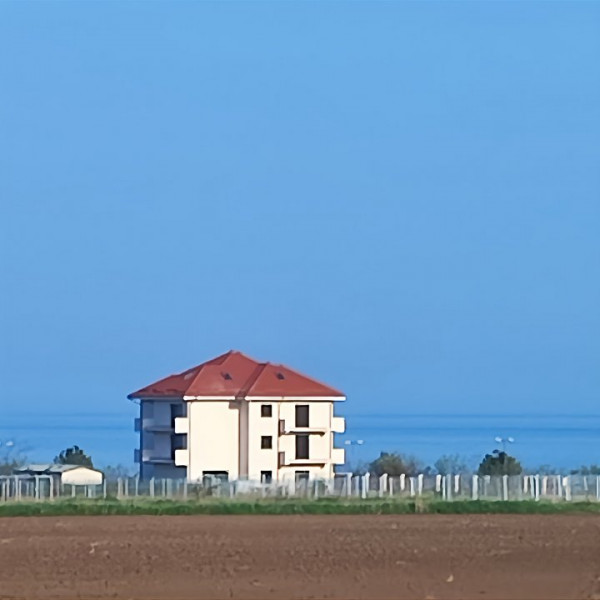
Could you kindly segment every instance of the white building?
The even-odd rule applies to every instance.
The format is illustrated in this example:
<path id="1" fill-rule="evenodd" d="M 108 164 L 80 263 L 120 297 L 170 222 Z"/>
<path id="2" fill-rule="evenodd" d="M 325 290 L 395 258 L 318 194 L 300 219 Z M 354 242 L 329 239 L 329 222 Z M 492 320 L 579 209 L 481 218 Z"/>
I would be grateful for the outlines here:
<path id="1" fill-rule="evenodd" d="M 140 417 L 136 421 L 136 430 L 140 432 L 140 449 L 135 451 L 142 478 L 159 477 L 186 477 L 190 481 L 196 481 L 210 475 L 232 480 L 247 479 L 266 482 L 333 477 L 334 466 L 345 462 L 344 449 L 334 448 L 334 433 L 344 433 L 345 419 L 334 415 L 334 403 L 345 400 L 343 393 L 282 365 L 258 362 L 237 351 L 232 351 L 181 373 L 166 378 L 130 394 L 129 398 L 140 402 Z"/>
<path id="2" fill-rule="evenodd" d="M 34 478 L 36 476 L 52 476 L 58 483 L 66 485 L 99 485 L 103 483 L 103 473 L 98 470 L 80 465 L 58 464 L 32 464 L 14 469 L 14 473 L 17 475 Z"/>

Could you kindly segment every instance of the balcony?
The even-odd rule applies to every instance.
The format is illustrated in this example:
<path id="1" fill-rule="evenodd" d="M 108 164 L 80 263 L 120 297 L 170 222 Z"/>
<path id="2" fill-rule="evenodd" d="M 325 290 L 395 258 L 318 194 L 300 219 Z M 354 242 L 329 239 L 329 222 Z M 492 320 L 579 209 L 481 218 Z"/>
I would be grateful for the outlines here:
<path id="1" fill-rule="evenodd" d="M 159 421 L 151 418 L 146 418 L 142 419 L 136 418 L 135 421 L 135 431 L 141 431 L 159 433 L 163 432 L 166 433 L 173 433 L 174 431 L 173 424 L 168 422 L 163 421 Z"/>
<path id="2" fill-rule="evenodd" d="M 332 432 L 337 433 L 344 433 L 345 431 L 345 418 L 341 417 L 333 417 L 332 422 Z"/>
<path id="3" fill-rule="evenodd" d="M 182 417 L 176 417 L 174 420 L 174 432 L 177 434 L 189 434 L 189 422 L 188 418 Z"/>
<path id="4" fill-rule="evenodd" d="M 345 464 L 345 450 L 342 448 L 334 448 L 332 451 L 332 463 L 336 465 L 341 465 Z"/>
<path id="5" fill-rule="evenodd" d="M 170 455 L 160 454 L 153 450 L 148 450 L 146 449 L 141 452 L 141 458 L 144 463 L 163 464 L 173 464 L 174 462 Z"/>
<path id="6" fill-rule="evenodd" d="M 321 457 L 313 458 L 296 458 L 294 453 L 278 452 L 278 467 L 289 466 L 300 466 L 319 465 L 323 465 L 329 463 L 330 459 Z"/>
<path id="7" fill-rule="evenodd" d="M 187 449 L 176 449 L 175 452 L 175 459 L 174 457 L 175 466 L 189 466 L 189 454 Z"/>
<path id="8" fill-rule="evenodd" d="M 329 430 L 328 427 L 323 426 L 299 427 L 292 423 L 288 423 L 283 419 L 279 419 L 279 435 L 285 435 L 298 433 L 323 435 Z"/>

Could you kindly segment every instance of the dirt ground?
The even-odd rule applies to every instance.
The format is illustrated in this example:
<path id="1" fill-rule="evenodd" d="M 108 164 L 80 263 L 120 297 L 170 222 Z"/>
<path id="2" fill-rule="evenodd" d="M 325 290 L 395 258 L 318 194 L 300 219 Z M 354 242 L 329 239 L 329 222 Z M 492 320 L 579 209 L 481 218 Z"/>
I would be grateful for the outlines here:
<path id="1" fill-rule="evenodd" d="M 401 516 L 244 516 L 0 518 L 0 598 L 137 598 L 144 599 L 209 598 L 263 598 L 484 599 L 600 599 L 600 518 L 592 516 L 440 515 L 409 515 Z"/>

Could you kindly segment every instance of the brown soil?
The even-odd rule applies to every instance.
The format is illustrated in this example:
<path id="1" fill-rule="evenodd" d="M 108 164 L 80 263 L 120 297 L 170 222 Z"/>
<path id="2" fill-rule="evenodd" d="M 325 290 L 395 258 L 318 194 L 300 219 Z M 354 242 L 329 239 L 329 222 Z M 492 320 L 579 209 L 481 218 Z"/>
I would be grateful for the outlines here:
<path id="1" fill-rule="evenodd" d="M 412 515 L 408 516 L 342 516 L 122 517 L 0 518 L 0 598 L 8 598 L 199 598 L 268 598 L 510 599 L 600 599 L 600 516 L 481 516 Z"/>

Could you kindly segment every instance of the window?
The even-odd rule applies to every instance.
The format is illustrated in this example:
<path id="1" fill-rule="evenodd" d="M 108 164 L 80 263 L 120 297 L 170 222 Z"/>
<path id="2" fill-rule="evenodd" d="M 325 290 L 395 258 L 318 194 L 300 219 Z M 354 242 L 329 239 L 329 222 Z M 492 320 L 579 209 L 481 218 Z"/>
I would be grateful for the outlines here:
<path id="1" fill-rule="evenodd" d="M 267 484 L 271 484 L 272 482 L 272 471 L 261 471 L 261 482 Z"/>
<path id="2" fill-rule="evenodd" d="M 309 427 L 309 405 L 297 405 L 295 408 L 295 427 Z"/>
<path id="3" fill-rule="evenodd" d="M 309 459 L 309 436 L 305 434 L 296 436 L 296 459 Z"/>
<path id="4" fill-rule="evenodd" d="M 272 449 L 272 436 L 261 436 L 261 449 Z"/>
<path id="5" fill-rule="evenodd" d="M 268 404 L 265 404 L 261 405 L 261 417 L 272 417 L 272 405 Z"/>

